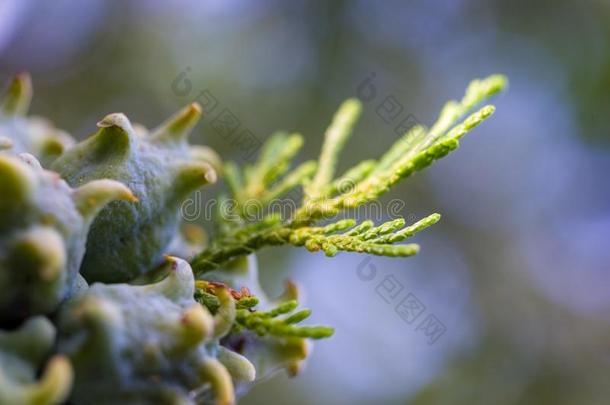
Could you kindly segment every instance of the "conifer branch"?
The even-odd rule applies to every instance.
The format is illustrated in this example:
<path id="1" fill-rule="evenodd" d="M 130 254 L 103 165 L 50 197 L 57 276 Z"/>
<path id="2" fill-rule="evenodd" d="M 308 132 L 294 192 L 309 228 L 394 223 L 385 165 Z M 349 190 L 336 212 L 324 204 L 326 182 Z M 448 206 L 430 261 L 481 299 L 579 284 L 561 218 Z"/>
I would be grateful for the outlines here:
<path id="1" fill-rule="evenodd" d="M 394 257 L 407 257 L 416 254 L 419 250 L 419 246 L 415 244 L 395 245 L 395 243 L 402 241 L 412 236 L 437 222 L 440 218 L 440 214 L 433 214 L 410 226 L 403 228 L 405 222 L 402 218 L 389 221 L 375 227 L 372 221 L 365 221 L 356 226 L 356 221 L 352 219 L 345 219 L 320 227 L 301 227 L 295 228 L 279 222 L 279 216 L 275 215 L 270 216 L 264 221 L 254 224 L 228 235 L 219 243 L 214 244 L 195 258 L 192 265 L 196 275 L 201 275 L 236 257 L 254 252 L 266 246 L 291 245 L 298 247 L 303 246 L 308 250 L 314 252 L 322 250 L 329 257 L 334 256 L 340 251 L 366 253 L 383 256 Z"/>
<path id="2" fill-rule="evenodd" d="M 349 136 L 351 135 L 353 127 L 361 112 L 362 108 L 361 102 L 356 99 L 349 99 L 341 105 L 326 133 L 319 160 L 318 170 L 310 185 L 309 184 L 306 190 L 307 197 L 314 199 L 320 195 L 325 187 L 332 181 L 338 156 Z"/>
<path id="3" fill-rule="evenodd" d="M 222 305 L 222 299 L 218 297 L 219 287 L 224 291 L 228 291 L 235 303 L 236 315 L 232 319 L 231 329 L 237 333 L 244 329 L 251 330 L 259 336 L 290 337 L 295 337 L 317 339 L 326 338 L 333 335 L 335 329 L 325 326 L 297 326 L 312 314 L 309 309 L 302 309 L 295 312 L 299 303 L 295 300 L 287 300 L 267 311 L 262 311 L 254 309 L 259 302 L 258 298 L 251 295 L 247 288 L 243 288 L 238 292 L 221 283 L 198 280 L 196 283 L 195 300 L 208 309 L 212 315 L 216 315 L 220 310 Z"/>
<path id="4" fill-rule="evenodd" d="M 276 213 L 272 213 L 259 222 L 249 223 L 243 218 L 224 227 L 220 237 L 191 261 L 197 276 L 220 266 L 233 258 L 251 253 L 265 246 L 284 245 L 302 246 L 311 251 L 324 251 L 327 256 L 334 256 L 340 251 L 359 252 L 394 257 L 410 256 L 418 252 L 419 246 L 415 244 L 395 245 L 440 220 L 440 214 L 433 214 L 407 227 L 402 219 L 392 220 L 375 227 L 371 221 L 340 220 L 325 226 L 313 226 L 319 221 L 333 217 L 345 210 L 363 205 L 379 198 L 399 181 L 428 166 L 457 148 L 462 137 L 489 117 L 496 110 L 491 104 L 474 111 L 477 106 L 506 87 L 507 81 L 503 75 L 493 75 L 488 78 L 471 82 L 461 100 L 446 102 L 437 120 L 429 129 L 419 125 L 414 127 L 392 145 L 388 151 L 377 160 L 368 160 L 358 163 L 338 178 L 334 177 L 338 155 L 350 134 L 361 111 L 359 100 L 351 99 L 341 105 L 326 133 L 319 161 L 308 161 L 289 172 L 290 163 L 302 145 L 302 136 L 280 132 L 272 135 L 265 145 L 257 162 L 241 170 L 233 163 L 226 164 L 224 170 L 226 180 L 233 197 L 240 205 L 252 199 L 264 207 L 296 187 L 304 186 L 303 203 L 292 216 L 285 218 Z"/>

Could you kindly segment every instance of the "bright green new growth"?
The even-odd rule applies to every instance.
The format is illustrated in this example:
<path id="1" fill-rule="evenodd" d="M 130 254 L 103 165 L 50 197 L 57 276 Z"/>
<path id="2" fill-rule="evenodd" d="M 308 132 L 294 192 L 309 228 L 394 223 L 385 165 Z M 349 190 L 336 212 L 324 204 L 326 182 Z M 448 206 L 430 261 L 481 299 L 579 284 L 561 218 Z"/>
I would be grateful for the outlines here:
<path id="1" fill-rule="evenodd" d="M 323 227 L 301 227 L 291 232 L 288 243 L 297 246 L 304 246 L 310 251 L 316 251 L 323 250 L 327 256 L 333 257 L 340 251 L 358 252 L 391 257 L 404 257 L 416 254 L 419 250 L 419 246 L 415 244 L 395 245 L 391 244 L 408 238 L 440 220 L 440 214 L 433 214 L 403 229 L 405 221 L 401 218 L 387 222 L 375 227 L 372 221 L 365 221 L 357 226 L 355 220 L 342 220 Z M 339 234 L 335 232 L 343 231 L 352 228 L 346 232 Z"/>
<path id="2" fill-rule="evenodd" d="M 254 255 L 236 259 L 226 264 L 222 268 L 206 273 L 206 279 L 215 281 L 197 280 L 196 300 L 209 308 L 213 314 L 218 301 L 214 296 L 216 286 L 224 288 L 230 285 L 229 291 L 236 301 L 236 312 L 231 331 L 223 340 L 222 345 L 244 356 L 254 365 L 258 378 L 263 379 L 283 369 L 293 376 L 300 371 L 309 352 L 309 339 L 317 339 L 331 336 L 334 329 L 324 326 L 298 326 L 311 312 L 305 309 L 295 312 L 299 298 L 299 290 L 294 283 L 288 281 L 284 294 L 276 300 L 269 299 L 259 284 L 258 277 L 258 267 Z M 248 386 L 243 382 L 239 387 Z"/>
<path id="3" fill-rule="evenodd" d="M 284 368 L 291 376 L 298 374 L 309 352 L 308 339 L 319 339 L 329 337 L 334 333 L 333 328 L 322 326 L 302 326 L 298 324 L 308 318 L 311 312 L 307 309 L 292 312 L 297 308 L 298 288 L 294 283 L 287 283 L 285 293 L 277 301 L 269 300 L 258 282 L 258 271 L 255 257 L 252 255 L 247 258 L 243 257 L 228 263 L 223 269 L 205 274 L 211 279 L 221 280 L 220 282 L 199 280 L 196 283 L 195 299 L 207 308 L 213 314 L 217 314 L 221 299 L 216 295 L 219 287 L 223 293 L 228 290 L 235 301 L 235 313 L 231 315 L 232 323 L 230 332 L 223 341 L 223 346 L 228 349 L 222 353 L 238 353 L 244 356 L 253 364 L 258 378 L 263 379 Z M 247 388 L 248 383 L 242 382 L 237 387 Z M 239 291 L 227 286 L 239 287 Z"/>
<path id="4" fill-rule="evenodd" d="M 401 180 L 424 168 L 457 148 L 462 137 L 494 113 L 493 105 L 486 105 L 475 111 L 477 106 L 506 87 L 507 79 L 500 75 L 493 75 L 485 79 L 472 81 L 461 101 L 449 101 L 443 108 L 436 122 L 428 129 L 421 126 L 414 127 L 402 137 L 378 160 L 366 160 L 356 165 L 335 179 L 335 168 L 339 153 L 349 137 L 362 108 L 358 100 L 348 100 L 340 107 L 325 135 L 325 139 L 318 162 L 308 161 L 289 172 L 289 163 L 303 143 L 301 135 L 274 134 L 266 143 L 257 162 L 241 170 L 233 163 L 226 163 L 224 173 L 240 216 L 239 220 L 218 217 L 220 234 L 216 241 L 192 259 L 191 263 L 196 274 L 203 274 L 238 256 L 249 254 L 265 246 L 288 244 L 305 247 L 311 251 L 323 250 L 330 257 L 341 251 L 360 252 L 393 257 L 410 256 L 418 252 L 420 246 L 413 244 L 395 245 L 440 220 L 440 214 L 433 214 L 407 227 L 403 219 L 393 220 L 375 227 L 371 221 L 341 220 L 326 226 L 312 226 L 319 221 L 333 217 L 348 209 L 352 209 L 377 199 Z M 304 187 L 303 203 L 289 218 L 272 212 L 259 222 L 248 223 L 251 208 L 272 210 L 274 201 L 299 185 Z"/>
<path id="5" fill-rule="evenodd" d="M 335 332 L 332 328 L 324 326 L 299 326 L 295 325 L 310 317 L 311 311 L 306 308 L 292 314 L 299 304 L 294 298 L 280 303 L 268 310 L 259 310 L 255 308 L 260 302 L 259 298 L 250 294 L 249 290 L 246 288 L 239 292 L 232 290 L 232 295 L 235 300 L 236 308 L 235 324 L 233 326 L 233 331 L 238 333 L 243 329 L 251 330 L 261 337 L 269 335 L 279 337 L 287 337 L 291 336 L 304 338 L 319 339 L 329 337 Z M 220 306 L 220 301 L 214 293 L 216 287 L 222 284 L 200 280 L 196 282 L 195 299 L 209 310 L 212 314 L 216 314 Z M 280 315 L 288 315 L 283 318 L 279 318 Z"/>
<path id="6" fill-rule="evenodd" d="M 178 251 L 185 250 L 175 246 L 175 239 L 182 237 L 179 233 L 181 203 L 190 193 L 202 186 L 216 181 L 216 172 L 212 167 L 218 160 L 210 149 L 200 146 L 188 146 L 187 137 L 201 115 L 201 107 L 195 103 L 184 108 L 154 130 L 149 133 L 139 124 L 136 131 L 126 116 L 120 113 L 110 114 L 98 123 L 99 130 L 92 136 L 74 146 L 55 161 L 52 167 L 71 185 L 76 186 L 95 179 L 110 178 L 122 182 L 132 190 L 139 202 L 114 202 L 104 209 L 91 226 L 81 272 L 87 281 L 118 282 L 127 282 L 152 270 L 163 262 L 163 256 L 171 249 Z"/>
<path id="7" fill-rule="evenodd" d="M 31 315 L 50 313 L 66 297 L 72 292 L 84 252 L 88 229 L 95 216 L 111 200 L 134 200 L 132 193 L 123 184 L 109 180 L 95 180 L 72 190 L 56 173 L 44 170 L 33 156 L 24 154 L 17 157 L 0 154 L 0 254 L 0 322 L 21 320 Z"/>
<path id="8" fill-rule="evenodd" d="M 236 323 L 238 327 L 237 331 L 243 328 L 253 331 L 259 336 L 263 336 L 270 335 L 280 337 L 297 337 L 315 339 L 327 338 L 333 335 L 335 329 L 324 326 L 300 326 L 294 325 L 310 317 L 311 311 L 307 309 L 300 310 L 291 314 L 298 306 L 298 302 L 294 300 L 285 302 L 274 308 L 268 311 L 258 311 L 252 312 L 246 309 L 237 310 Z M 281 315 L 288 315 L 283 318 L 277 318 Z"/>
<path id="9" fill-rule="evenodd" d="M 334 176 L 335 167 L 339 154 L 350 135 L 362 109 L 361 103 L 354 98 L 343 103 L 333 119 L 333 120 L 325 135 L 325 139 L 319 160 L 318 169 L 312 181 L 306 188 L 306 193 L 309 198 L 314 199 L 324 194 L 324 188 L 331 183 Z"/>
<path id="10" fill-rule="evenodd" d="M 45 361 L 52 352 L 55 336 L 55 328 L 45 317 L 32 317 L 18 329 L 10 332 L 0 331 L 0 404 L 51 405 L 63 403 L 68 396 L 72 383 L 73 376 L 71 364 L 64 356 L 56 355 Z M 43 369 L 41 376 L 37 378 L 37 370 Z"/>
<path id="11" fill-rule="evenodd" d="M 34 155 L 45 167 L 53 162 L 61 153 L 74 144 L 73 139 L 64 131 L 57 129 L 48 121 L 39 117 L 26 117 L 32 96 L 32 85 L 30 76 L 25 72 L 14 77 L 8 86 L 4 94 L 0 99 L 0 150 L 4 150 L 14 155 L 27 152 Z"/>
<path id="12" fill-rule="evenodd" d="M 224 165 L 224 175 L 233 197 L 242 209 L 247 209 L 248 203 L 255 203 L 261 205 L 266 205 L 295 187 L 300 185 L 315 172 L 317 166 L 315 162 L 311 161 L 302 164 L 287 175 L 280 179 L 288 171 L 291 161 L 302 147 L 303 139 L 300 134 L 289 135 L 283 132 L 272 134 L 263 147 L 259 159 L 254 166 L 246 165 L 242 172 L 234 163 L 229 162 Z M 247 216 L 247 211 L 241 213 Z"/>
<path id="13" fill-rule="evenodd" d="M 70 399 L 75 403 L 90 403 L 93 397 L 96 404 L 141 403 L 176 403 L 211 402 L 225 405 L 234 403 L 234 382 L 249 382 L 255 379 L 255 369 L 246 358 L 219 345 L 219 341 L 230 331 L 234 323 L 236 311 L 234 300 L 226 289 L 218 289 L 219 307 L 214 315 L 194 300 L 195 288 L 193 274 L 187 262 L 168 256 L 166 265 L 169 276 L 160 282 L 142 286 L 122 284 L 107 285 L 95 284 L 83 294 L 73 299 L 61 309 L 60 320 L 59 352 L 65 354 L 72 362 L 75 372 L 75 385 Z"/>

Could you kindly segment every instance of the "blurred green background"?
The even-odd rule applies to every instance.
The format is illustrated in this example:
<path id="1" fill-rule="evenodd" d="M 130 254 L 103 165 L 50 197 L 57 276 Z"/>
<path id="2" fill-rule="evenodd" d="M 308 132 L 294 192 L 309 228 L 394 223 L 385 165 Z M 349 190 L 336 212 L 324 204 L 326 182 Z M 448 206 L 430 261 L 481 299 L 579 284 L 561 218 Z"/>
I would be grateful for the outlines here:
<path id="1" fill-rule="evenodd" d="M 307 139 L 301 160 L 317 157 L 324 129 L 341 100 L 361 93 L 364 79 L 376 90 L 341 158 L 341 169 L 382 153 L 396 138 L 396 121 L 386 122 L 376 108 L 390 96 L 403 106 L 402 116 L 430 125 L 445 100 L 460 97 L 470 79 L 498 72 L 510 76 L 511 89 L 496 100 L 497 114 L 464 140 L 459 151 L 396 187 L 381 203 L 404 202 L 394 213 L 412 220 L 441 211 L 443 220 L 420 237 L 421 254 L 411 259 L 373 258 L 344 253 L 333 259 L 295 249 L 267 249 L 259 255 L 259 266 L 270 294 L 279 293 L 283 279 L 291 278 L 303 286 L 315 322 L 336 326 L 334 338 L 316 343 L 306 369 L 296 380 L 281 375 L 257 385 L 240 404 L 610 404 L 610 104 L 610 2 L 549 0 L 335 1 L 225 0 L 201 1 L 1 0 L 0 5 L 0 73 L 3 80 L 22 69 L 32 72 L 35 90 L 32 113 L 47 116 L 80 139 L 94 131 L 96 122 L 109 112 L 124 111 L 132 120 L 152 127 L 181 106 L 199 97 L 216 100 L 216 106 L 197 128 L 192 140 L 212 146 L 225 158 L 242 162 L 248 157 L 214 129 L 212 121 L 225 108 L 261 142 L 275 129 L 299 130 Z M 424 309 L 420 317 L 408 323 L 395 308 L 406 297 L 415 297 Z M 433 318 L 440 329 L 430 335 L 422 321 Z M 364 267 L 376 271 L 370 282 L 357 275 Z M 388 297 L 389 286 L 400 294 Z M 204 194 L 210 198 L 219 187 Z"/>

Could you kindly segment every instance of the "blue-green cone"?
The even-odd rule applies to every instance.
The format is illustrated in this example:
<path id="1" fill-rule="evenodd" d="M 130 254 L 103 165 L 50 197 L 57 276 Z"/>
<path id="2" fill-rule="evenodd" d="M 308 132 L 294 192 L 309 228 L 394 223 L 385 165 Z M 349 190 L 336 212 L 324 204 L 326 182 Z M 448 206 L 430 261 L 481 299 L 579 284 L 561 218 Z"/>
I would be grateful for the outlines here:
<path id="1" fill-rule="evenodd" d="M 63 403 L 69 394 L 73 378 L 72 367 L 65 356 L 56 355 L 48 359 L 52 349 L 56 333 L 52 324 L 45 317 L 34 317 L 26 321 L 19 329 L 12 331 L 0 331 L 0 404 L 39 405 L 50 405 Z M 38 370 L 42 370 L 42 374 L 38 377 Z"/>
<path id="2" fill-rule="evenodd" d="M 142 286 L 122 284 L 107 285 L 95 283 L 83 294 L 72 299 L 62 308 L 59 318 L 59 352 L 68 356 L 75 368 L 75 384 L 71 400 L 75 403 L 102 404 L 135 403 L 139 404 L 196 403 L 234 404 L 234 380 L 244 379 L 250 381 L 255 378 L 253 366 L 243 357 L 219 346 L 219 340 L 230 330 L 235 312 L 235 304 L 228 291 L 221 293 L 221 309 L 213 317 L 205 308 L 194 300 L 194 278 L 188 262 L 167 256 L 168 277 L 158 283 Z"/>
<path id="3" fill-rule="evenodd" d="M 113 202 L 106 207 L 95 220 L 90 231 L 81 272 L 88 282 L 127 282 L 150 271 L 163 262 L 163 255 L 169 252 L 173 238 L 178 234 L 181 206 L 191 192 L 206 184 L 216 182 L 216 173 L 212 166 L 214 154 L 206 148 L 188 146 L 187 136 L 201 115 L 200 106 L 194 103 L 181 110 L 156 129 L 148 133 L 140 126 L 135 131 L 126 116 L 120 113 L 110 114 L 98 123 L 99 130 L 89 138 L 77 144 L 55 161 L 52 167 L 72 186 L 78 186 L 92 180 L 103 178 L 110 178 L 122 182 L 132 190 L 139 200 L 138 205 L 122 202 Z"/>
<path id="4" fill-rule="evenodd" d="M 26 117 L 28 111 L 32 94 L 32 88 L 30 76 L 26 73 L 21 73 L 13 78 L 4 94 L 0 98 L 0 150 L 14 155 L 22 153 L 29 153 L 33 155 L 46 167 L 52 163 L 61 153 L 74 144 L 73 139 L 64 131 L 57 129 L 47 120 L 40 117 Z"/>
<path id="5" fill-rule="evenodd" d="M 74 285 L 85 249 L 87 233 L 93 218 L 106 203 L 115 199 L 134 200 L 133 196 L 126 186 L 113 180 L 99 180 L 90 182 L 76 189 L 72 189 L 56 173 L 44 170 L 32 155 L 24 154 L 19 156 L 0 155 L 0 236 L 0 322 L 18 321 L 35 314 L 47 314 L 54 310 L 62 299 L 69 295 Z"/>

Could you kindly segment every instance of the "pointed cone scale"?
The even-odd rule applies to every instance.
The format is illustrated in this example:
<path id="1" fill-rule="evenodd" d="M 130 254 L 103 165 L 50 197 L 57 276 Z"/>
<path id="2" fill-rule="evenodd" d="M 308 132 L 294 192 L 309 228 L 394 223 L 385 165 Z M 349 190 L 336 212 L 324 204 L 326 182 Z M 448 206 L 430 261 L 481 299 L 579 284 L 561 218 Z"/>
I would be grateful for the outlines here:
<path id="1" fill-rule="evenodd" d="M 84 166 L 94 165 L 102 165 L 107 168 L 112 168 L 118 166 L 128 159 L 134 146 L 139 140 L 128 118 L 123 113 L 114 113 L 108 115 L 96 124 L 100 128 L 96 133 L 79 143 L 66 149 L 51 165 L 51 169 L 59 173 L 72 186 L 81 184 L 74 178 L 80 178 Z M 108 174 L 97 178 L 108 178 Z"/>
<path id="2" fill-rule="evenodd" d="M 195 145 L 189 147 L 189 151 L 192 158 L 198 161 L 206 162 L 211 165 L 218 174 L 222 175 L 222 161 L 219 155 L 212 149 L 206 146 Z"/>
<path id="3" fill-rule="evenodd" d="M 0 99 L 0 111 L 7 115 L 25 115 L 29 108 L 32 95 L 32 84 L 30 75 L 24 72 L 15 76 L 9 84 L 7 89 Z"/>
<path id="4" fill-rule="evenodd" d="M 219 346 L 218 359 L 224 366 L 230 374 L 234 381 L 238 381 L 251 382 L 255 380 L 256 376 L 256 372 L 255 368 L 249 360 L 245 357 L 222 346 Z"/>
<path id="5" fill-rule="evenodd" d="M 55 329 L 50 321 L 46 318 L 42 316 L 35 316 L 26 320 L 20 328 L 13 331 L 4 330 L 0 330 L 0 345 L 3 350 L 12 352 L 32 363 L 37 363 L 46 357 L 51 349 L 56 335 Z"/>
<path id="6" fill-rule="evenodd" d="M 211 384 L 215 399 L 215 403 L 218 405 L 233 405 L 235 402 L 235 397 L 233 383 L 230 375 L 226 368 L 218 361 L 214 358 L 208 357 L 200 367 L 202 382 L 208 382 Z"/>
<path id="7" fill-rule="evenodd" d="M 180 201 L 190 193 L 207 184 L 214 184 L 217 180 L 217 176 L 215 171 L 209 163 L 194 161 L 187 161 L 176 164 L 173 168 L 174 174 L 174 181 L 172 185 L 172 193 L 176 201 Z"/>
<path id="8" fill-rule="evenodd" d="M 39 171 L 43 170 L 42 166 L 40 162 L 36 157 L 29 153 L 20 153 L 18 156 L 22 161 L 32 168 L 38 171 Z"/>
<path id="9" fill-rule="evenodd" d="M 13 207 L 19 206 L 30 199 L 33 194 L 38 182 L 34 172 L 26 163 L 15 157 L 7 156 L 0 156 L 0 196 L 3 196 L 0 200 L 0 212 Z"/>
<path id="10" fill-rule="evenodd" d="M 214 322 L 211 314 L 201 304 L 194 304 L 183 311 L 180 321 L 180 333 L 182 337 L 181 341 L 188 346 L 193 346 L 207 339 L 212 333 Z"/>
<path id="11" fill-rule="evenodd" d="M 164 266 L 167 270 L 168 276 L 159 282 L 138 287 L 150 291 L 155 291 L 165 296 L 169 299 L 175 301 L 192 298 L 194 294 L 194 277 L 190 265 L 184 260 L 171 256 L 165 256 L 166 261 Z"/>
<path id="12" fill-rule="evenodd" d="M 39 383 L 31 394 L 29 403 L 35 404 L 52 403 L 62 403 L 66 400 L 72 386 L 73 378 L 73 369 L 68 359 L 64 356 L 56 355 L 49 360 Z"/>
<path id="13" fill-rule="evenodd" d="M 236 308 L 235 303 L 229 291 L 225 288 L 216 288 L 216 294 L 220 304 L 218 310 L 214 316 L 214 338 L 221 338 L 230 332 L 234 322 L 236 314 Z"/>
<path id="14" fill-rule="evenodd" d="M 61 152 L 74 145 L 75 141 L 66 131 L 56 128 L 50 120 L 39 116 L 30 116 L 28 119 L 28 129 L 35 133 L 41 134 L 40 141 L 36 140 L 36 143 L 41 142 L 41 149 L 44 150 L 45 144 L 49 140 L 53 140 L 61 145 L 62 149 Z"/>
<path id="15" fill-rule="evenodd" d="M 69 148 L 74 145 L 74 140 L 66 132 L 58 130 L 57 133 L 42 140 L 41 145 L 41 149 L 44 154 L 50 156 L 58 156 L 60 155 Z"/>
<path id="16" fill-rule="evenodd" d="M 180 142 L 186 140 L 192 129 L 198 122 L 201 116 L 201 106 L 197 103 L 192 103 L 173 115 L 152 132 L 151 137 L 154 141 L 161 142 Z"/>
<path id="17" fill-rule="evenodd" d="M 83 217 L 87 219 L 93 219 L 98 212 L 108 203 L 115 200 L 123 200 L 133 202 L 139 201 L 130 190 L 124 184 L 113 180 L 103 179 L 92 181 L 74 190 L 72 197 L 76 207 Z"/>
<path id="18" fill-rule="evenodd" d="M 94 150 L 96 154 L 103 156 L 101 157 L 123 155 L 129 151 L 131 143 L 137 136 L 128 118 L 123 113 L 113 113 L 108 115 L 96 124 L 100 128 L 96 134 L 88 140 L 79 145 L 86 150 L 90 147 Z"/>
<path id="19" fill-rule="evenodd" d="M 38 227 L 30 230 L 17 241 L 12 248 L 9 257 L 9 262 L 11 266 L 18 267 L 18 271 L 30 271 L 35 278 L 50 282 L 56 280 L 65 269 L 67 261 L 66 254 L 66 249 L 61 235 L 51 227 Z"/>
<path id="20" fill-rule="evenodd" d="M 120 309 L 116 304 L 109 300 L 96 297 L 86 297 L 81 306 L 76 310 L 75 314 L 80 318 L 86 322 L 86 324 L 100 331 L 105 331 L 109 334 L 112 334 L 112 328 L 122 323 L 123 317 Z"/>

